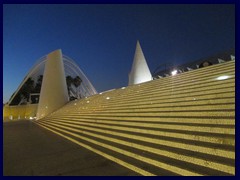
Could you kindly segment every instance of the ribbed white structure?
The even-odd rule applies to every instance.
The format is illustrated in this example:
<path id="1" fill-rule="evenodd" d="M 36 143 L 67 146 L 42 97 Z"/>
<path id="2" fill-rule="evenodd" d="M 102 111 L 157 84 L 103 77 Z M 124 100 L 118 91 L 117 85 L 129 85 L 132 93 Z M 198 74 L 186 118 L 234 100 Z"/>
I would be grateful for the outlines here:
<path id="1" fill-rule="evenodd" d="M 47 55 L 47 59 L 46 62 L 43 76 L 43 80 L 41 89 L 39 103 L 37 113 L 37 119 L 38 119 L 42 118 L 63 106 L 64 105 L 68 102 L 68 97 L 67 86 L 65 78 L 65 74 L 61 50 L 56 50 Z"/>
<path id="2" fill-rule="evenodd" d="M 139 41 L 137 41 L 136 49 L 133 62 L 132 68 L 130 73 L 129 74 L 129 81 L 128 85 L 132 85 L 141 83 L 152 80 L 152 76 L 147 64 L 146 60 L 142 51 Z"/>

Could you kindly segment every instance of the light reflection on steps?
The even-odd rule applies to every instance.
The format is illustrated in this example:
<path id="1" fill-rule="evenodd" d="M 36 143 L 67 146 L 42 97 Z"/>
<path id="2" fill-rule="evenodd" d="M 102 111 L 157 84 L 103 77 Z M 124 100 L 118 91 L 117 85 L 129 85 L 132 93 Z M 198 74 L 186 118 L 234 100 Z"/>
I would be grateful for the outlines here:
<path id="1" fill-rule="evenodd" d="M 89 97 L 78 101 L 71 102 L 62 108 L 47 117 L 35 122 L 39 125 L 73 142 L 105 157 L 142 175 L 235 175 L 235 61 L 231 61 L 220 64 L 206 67 L 169 77 L 163 78 L 140 84 L 118 89 Z M 221 80 L 217 80 L 218 76 L 228 75 L 229 79 Z"/>

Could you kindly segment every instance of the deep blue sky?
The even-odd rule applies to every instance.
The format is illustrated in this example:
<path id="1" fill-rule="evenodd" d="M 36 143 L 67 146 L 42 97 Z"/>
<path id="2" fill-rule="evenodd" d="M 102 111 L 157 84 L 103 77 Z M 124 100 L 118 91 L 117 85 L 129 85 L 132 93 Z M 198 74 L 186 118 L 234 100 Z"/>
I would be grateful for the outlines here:
<path id="1" fill-rule="evenodd" d="M 76 4 L 68 5 L 43 5 L 4 4 L 3 7 L 3 101 L 6 102 L 21 82 L 29 70 L 38 59 L 54 50 L 61 48 L 64 54 L 74 59 L 92 83 L 98 92 L 114 88 L 119 88 L 128 84 L 128 74 L 131 68 L 137 39 L 139 40 L 150 69 L 153 72 L 158 65 L 165 63 L 179 64 L 192 61 L 213 55 L 219 52 L 235 48 L 235 6 L 226 4 L 220 5 L 215 4 L 199 5 L 169 5 L 163 4 L 153 5 L 103 5 L 105 4 L 93 5 Z"/>

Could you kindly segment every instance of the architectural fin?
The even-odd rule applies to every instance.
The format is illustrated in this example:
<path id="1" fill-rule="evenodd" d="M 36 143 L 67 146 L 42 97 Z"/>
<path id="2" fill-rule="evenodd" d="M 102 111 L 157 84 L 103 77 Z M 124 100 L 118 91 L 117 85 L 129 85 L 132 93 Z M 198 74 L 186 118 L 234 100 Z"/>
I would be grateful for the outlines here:
<path id="1" fill-rule="evenodd" d="M 152 80 L 152 76 L 148 66 L 142 50 L 140 45 L 139 41 L 137 41 L 135 53 L 133 62 L 131 72 L 129 74 L 129 81 L 128 85 L 138 84 L 141 83 Z"/>
<path id="2" fill-rule="evenodd" d="M 68 94 L 66 81 L 64 68 L 62 54 L 61 50 L 56 50 L 47 55 L 47 58 L 44 71 L 42 84 L 41 89 L 40 96 L 37 113 L 37 119 L 40 119 L 55 111 L 60 108 L 68 102 Z"/>

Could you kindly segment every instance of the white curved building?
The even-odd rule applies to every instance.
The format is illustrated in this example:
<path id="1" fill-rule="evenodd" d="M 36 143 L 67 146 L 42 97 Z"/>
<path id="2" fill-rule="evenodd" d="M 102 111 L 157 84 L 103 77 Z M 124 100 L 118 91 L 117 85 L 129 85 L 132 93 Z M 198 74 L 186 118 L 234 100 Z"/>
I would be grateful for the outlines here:
<path id="1" fill-rule="evenodd" d="M 62 54 L 60 50 L 56 50 L 40 58 L 30 70 L 25 77 L 17 89 L 8 102 L 5 109 L 9 109 L 9 119 L 16 119 L 31 118 L 36 117 L 36 113 L 38 118 L 43 117 L 54 111 L 59 108 L 65 104 L 70 100 L 75 99 L 79 99 L 93 95 L 98 93 L 96 90 L 83 72 L 79 67 L 72 59 L 67 56 Z M 21 109 L 17 112 L 12 109 Z M 75 83 L 75 81 L 78 77 L 78 83 Z M 27 113 L 28 109 L 32 112 Z M 69 76 L 71 81 L 69 83 Z"/>

